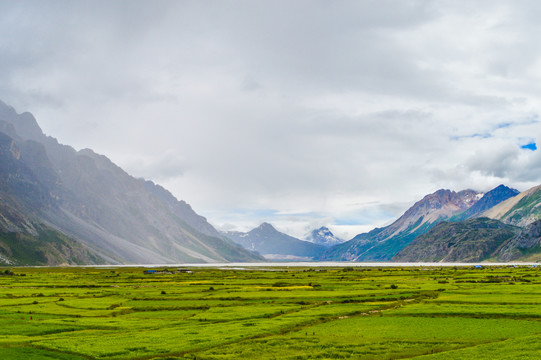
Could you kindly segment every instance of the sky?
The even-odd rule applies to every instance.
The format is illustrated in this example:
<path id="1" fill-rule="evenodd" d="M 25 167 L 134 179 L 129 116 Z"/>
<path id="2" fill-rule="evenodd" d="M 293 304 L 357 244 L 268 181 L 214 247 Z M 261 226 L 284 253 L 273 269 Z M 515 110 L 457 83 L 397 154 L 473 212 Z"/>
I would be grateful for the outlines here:
<path id="1" fill-rule="evenodd" d="M 487 191 L 502 183 L 522 191 L 541 183 L 541 156 L 537 148 L 541 127 L 541 1 L 384 0 L 208 1 L 102 1 L 0 0 L 0 99 L 20 112 L 32 111 L 44 132 L 77 149 L 90 148 L 105 155 L 134 176 L 154 180 L 188 203 L 219 229 L 247 231 L 265 221 L 285 232 L 300 237 L 323 224 L 345 239 L 393 221 L 415 202 L 438 189 Z"/>

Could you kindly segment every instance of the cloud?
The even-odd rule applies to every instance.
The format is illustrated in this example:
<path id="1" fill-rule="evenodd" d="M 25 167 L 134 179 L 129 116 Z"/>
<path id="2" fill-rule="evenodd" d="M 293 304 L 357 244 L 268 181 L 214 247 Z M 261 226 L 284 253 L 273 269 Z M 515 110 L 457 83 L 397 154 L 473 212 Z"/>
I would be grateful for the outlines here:
<path id="1" fill-rule="evenodd" d="M 504 1 L 357 1 L 196 2 L 163 0 L 154 2 L 66 1 L 32 1 L 0 2 L 0 98 L 18 110 L 33 112 L 45 132 L 77 148 L 90 148 L 111 158 L 133 175 L 156 180 L 215 223 L 249 228 L 266 219 L 302 235 L 306 227 L 327 222 L 348 231 L 375 226 L 391 221 L 415 201 L 438 188 L 488 190 L 502 182 L 522 190 L 540 182 L 540 153 L 519 148 L 536 144 L 540 130 L 541 52 L 538 17 L 541 6 L 535 0 L 511 3 Z"/>

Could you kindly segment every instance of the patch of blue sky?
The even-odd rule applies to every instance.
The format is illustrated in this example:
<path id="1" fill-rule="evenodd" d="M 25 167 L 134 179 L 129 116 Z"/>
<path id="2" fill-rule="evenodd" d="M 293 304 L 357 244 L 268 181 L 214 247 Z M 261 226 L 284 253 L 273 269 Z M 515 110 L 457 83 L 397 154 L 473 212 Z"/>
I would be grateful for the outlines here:
<path id="1" fill-rule="evenodd" d="M 482 133 L 476 133 L 464 135 L 450 137 L 450 141 L 458 141 L 463 139 L 476 138 L 485 139 L 493 137 L 493 132 L 497 130 L 505 129 L 510 128 L 516 126 L 529 125 L 540 122 L 539 116 L 538 114 L 534 114 L 525 118 L 521 121 L 509 121 L 501 122 L 492 127 L 490 130 Z M 535 150 L 537 149 L 531 149 L 530 147 L 526 147 L 525 149 Z M 528 146 L 531 144 L 524 145 Z"/>
<path id="2" fill-rule="evenodd" d="M 457 141 L 462 139 L 473 138 L 478 138 L 485 139 L 493 137 L 493 135 L 487 132 L 488 133 L 475 133 L 470 135 L 454 136 L 450 137 L 450 140 L 455 141 Z"/>
<path id="3" fill-rule="evenodd" d="M 500 123 L 495 126 L 495 129 L 501 129 L 510 127 L 515 124 L 511 122 L 502 122 L 504 123 Z"/>
<path id="4" fill-rule="evenodd" d="M 537 146 L 535 142 L 533 142 L 520 146 L 522 150 L 523 149 L 532 151 L 536 151 L 537 150 Z"/>

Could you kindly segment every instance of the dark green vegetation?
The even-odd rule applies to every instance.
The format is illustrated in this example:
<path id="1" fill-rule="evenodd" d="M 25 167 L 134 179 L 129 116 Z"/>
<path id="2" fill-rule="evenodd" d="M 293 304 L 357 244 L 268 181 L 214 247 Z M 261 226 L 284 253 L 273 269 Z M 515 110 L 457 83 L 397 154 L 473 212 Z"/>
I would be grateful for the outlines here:
<path id="1" fill-rule="evenodd" d="M 146 274 L 139 268 L 14 268 L 0 276 L 0 358 L 12 359 L 314 359 L 401 359 L 405 358 L 432 359 L 538 359 L 541 351 L 541 280 L 539 268 L 526 267 L 444 268 L 346 268 L 268 268 L 264 270 L 168 269 Z"/>
<path id="2" fill-rule="evenodd" d="M 0 263 L 9 263 L 17 265 L 52 265 L 73 264 L 104 263 L 104 260 L 99 257 L 68 237 L 61 233 L 45 226 L 36 226 L 37 230 L 35 235 L 16 232 L 6 232 L 0 231 Z"/>
<path id="3" fill-rule="evenodd" d="M 477 262 L 496 257 L 502 245 L 519 234 L 521 229 L 517 227 L 505 224 L 499 221 L 486 218 L 476 218 L 455 223 L 443 222 L 438 224 L 428 232 L 416 238 L 412 243 L 397 254 L 393 259 L 394 261 L 411 262 Z"/>

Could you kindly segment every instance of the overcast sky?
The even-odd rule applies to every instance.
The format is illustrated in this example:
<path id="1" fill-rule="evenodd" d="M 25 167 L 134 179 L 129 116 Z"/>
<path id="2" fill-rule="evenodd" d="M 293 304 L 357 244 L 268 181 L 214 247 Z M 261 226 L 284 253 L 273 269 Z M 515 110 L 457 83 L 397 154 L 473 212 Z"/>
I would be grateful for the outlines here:
<path id="1" fill-rule="evenodd" d="M 256 1 L 22 1 L 0 0 L 0 98 L 20 112 L 32 111 L 45 133 L 77 149 L 90 148 L 111 158 L 132 175 L 153 180 L 188 202 L 218 228 L 248 230 L 265 220 L 290 234 L 301 236 L 316 226 L 326 225 L 345 238 L 390 222 L 423 196 L 440 188 L 489 190 L 503 182 L 522 191 L 541 182 L 541 156 L 536 149 L 541 127 L 541 1 L 421 1 L 407 0 L 385 1 Z"/>

